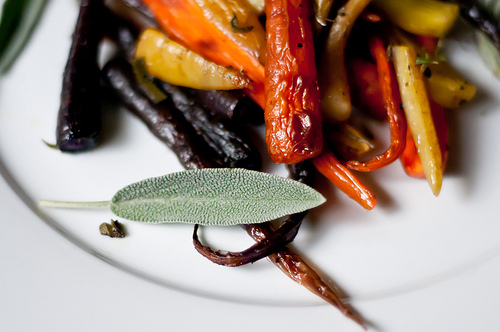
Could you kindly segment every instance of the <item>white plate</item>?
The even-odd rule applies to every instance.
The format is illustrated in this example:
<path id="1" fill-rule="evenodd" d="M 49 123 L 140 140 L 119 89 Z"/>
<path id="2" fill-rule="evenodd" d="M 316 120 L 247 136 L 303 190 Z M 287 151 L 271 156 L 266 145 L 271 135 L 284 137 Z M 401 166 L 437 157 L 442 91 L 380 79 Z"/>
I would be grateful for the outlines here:
<path id="1" fill-rule="evenodd" d="M 16 194 L 22 198 L 26 208 L 35 210 L 39 217 L 80 247 L 113 265 L 173 290 L 176 297 L 182 298 L 186 292 L 202 299 L 219 299 L 226 303 L 240 303 L 267 307 L 270 311 L 280 308 L 316 310 L 325 306 L 320 300 L 289 280 L 265 260 L 246 267 L 226 268 L 210 263 L 194 250 L 191 243 L 192 227 L 185 225 L 147 225 L 125 222 L 128 235 L 125 239 L 112 239 L 99 235 L 98 226 L 114 217 L 108 210 L 80 211 L 37 209 L 36 202 L 41 199 L 89 201 L 110 199 L 117 190 L 134 181 L 182 169 L 174 155 L 151 135 L 136 118 L 121 110 L 107 111 L 103 144 L 94 151 L 77 155 L 61 153 L 46 146 L 42 141 L 55 142 L 55 128 L 62 74 L 77 13 L 77 6 L 73 1 L 52 0 L 40 25 L 21 58 L 9 74 L 0 81 L 0 149 L 1 173 Z M 478 96 L 472 104 L 461 110 L 448 112 L 452 134 L 450 149 L 450 166 L 439 198 L 434 198 L 425 182 L 408 178 L 397 163 L 367 176 L 359 175 L 378 196 L 378 205 L 372 212 L 364 210 L 328 185 L 322 184 L 319 188 L 329 199 L 329 205 L 314 211 L 294 242 L 294 247 L 341 287 L 354 303 L 380 303 L 449 282 L 494 260 L 500 251 L 500 244 L 497 236 L 500 230 L 496 207 L 500 178 L 497 174 L 497 143 L 500 139 L 499 84 L 482 64 L 467 36 L 451 41 L 448 46 L 450 62 L 479 88 Z M 244 249 L 253 242 L 238 228 L 225 229 L 209 229 L 205 234 L 214 246 L 232 250 Z"/>

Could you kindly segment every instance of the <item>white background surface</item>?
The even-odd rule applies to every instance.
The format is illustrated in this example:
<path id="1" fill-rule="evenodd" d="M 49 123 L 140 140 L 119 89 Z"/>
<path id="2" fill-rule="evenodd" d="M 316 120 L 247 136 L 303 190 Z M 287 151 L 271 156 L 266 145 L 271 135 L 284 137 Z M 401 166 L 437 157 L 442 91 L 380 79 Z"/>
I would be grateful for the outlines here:
<path id="1" fill-rule="evenodd" d="M 396 208 L 392 210 L 383 194 L 380 208 L 369 213 L 374 218 L 366 222 L 366 213 L 360 213 L 341 197 L 334 196 L 333 210 L 342 222 L 331 224 L 320 223 L 318 229 L 304 227 L 296 244 L 306 252 L 353 297 L 352 304 L 373 326 L 372 331 L 500 331 L 500 319 L 497 312 L 500 302 L 500 271 L 497 204 L 499 179 L 496 175 L 498 131 L 498 86 L 478 60 L 459 56 L 454 63 L 480 87 L 479 104 L 455 118 L 455 127 L 460 128 L 461 168 L 452 170 L 445 180 L 442 194 L 437 202 L 423 183 L 410 182 L 397 167 L 378 174 L 381 183 L 369 182 L 393 197 Z M 0 185 L 0 331 L 199 331 L 321 331 L 325 330 L 361 331 L 360 327 L 346 319 L 335 309 L 316 300 L 263 262 L 246 269 L 228 270 L 204 261 L 190 248 L 189 233 L 180 227 L 149 234 L 151 229 L 127 224 L 131 237 L 116 241 L 94 235 L 97 228 L 88 221 L 103 222 L 92 213 L 55 212 L 51 215 L 62 227 L 79 235 L 100 253 L 105 253 L 118 261 L 152 270 L 157 266 L 142 258 L 151 257 L 152 263 L 167 261 L 167 257 L 141 256 L 143 249 L 153 255 L 165 237 L 182 234 L 178 243 L 164 248 L 168 259 L 176 259 L 175 250 L 183 254 L 177 262 L 158 265 L 158 276 L 170 276 L 172 282 L 246 302 L 262 300 L 260 305 L 214 300 L 173 290 L 137 277 L 105 263 L 71 243 L 29 210 L 2 179 Z M 160 168 L 149 168 L 142 143 L 146 140 L 153 156 L 163 155 L 165 149 L 147 135 L 140 126 L 127 117 L 119 121 L 133 134 L 128 136 L 118 131 L 119 137 L 94 153 L 71 158 L 44 149 L 39 139 L 51 139 L 55 125 L 53 116 L 42 117 L 40 113 L 56 115 L 61 74 L 76 13 L 76 3 L 65 0 L 51 0 L 36 35 L 9 78 L 0 83 L 0 160 L 32 200 L 58 194 L 75 199 L 105 199 L 82 185 L 98 183 L 100 191 L 112 194 L 108 189 L 119 189 L 114 182 L 126 184 L 132 181 L 129 172 L 116 172 L 117 164 L 154 173 Z M 77 177 L 63 167 L 75 167 L 76 161 L 87 175 Z M 145 247 L 140 235 L 148 235 L 153 249 Z M 123 150 L 138 158 L 123 157 Z M 457 49 L 467 57 L 469 49 Z M 99 166 L 99 172 L 92 172 L 95 165 Z M 159 157 L 162 162 L 172 157 Z M 145 175 L 131 174 L 139 179 Z"/>
<path id="2" fill-rule="evenodd" d="M 184 294 L 148 282 L 117 269 L 101 261 L 81 250 L 54 231 L 31 212 L 23 208 L 23 203 L 15 197 L 5 183 L 0 181 L 0 192 L 2 199 L 0 206 L 1 223 L 0 240 L 0 331 L 222 331 L 362 331 L 362 329 L 344 318 L 334 309 L 326 305 L 310 307 L 264 307 L 211 300 Z M 356 301 L 352 304 L 377 327 L 369 330 L 393 332 L 409 331 L 498 331 L 500 324 L 498 309 L 500 305 L 500 260 L 496 257 L 485 264 L 447 281 L 406 294 L 375 301 Z"/>

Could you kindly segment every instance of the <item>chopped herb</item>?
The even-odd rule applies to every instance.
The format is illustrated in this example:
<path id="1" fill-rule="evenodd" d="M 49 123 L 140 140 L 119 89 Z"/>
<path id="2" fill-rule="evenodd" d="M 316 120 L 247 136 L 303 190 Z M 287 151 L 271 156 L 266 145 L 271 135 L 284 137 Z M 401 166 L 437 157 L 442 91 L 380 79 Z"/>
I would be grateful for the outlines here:
<path id="1" fill-rule="evenodd" d="M 416 59 L 416 65 L 433 64 L 438 64 L 439 62 L 438 60 L 429 58 L 422 58 L 420 57 Z"/>
<path id="2" fill-rule="evenodd" d="M 103 235 L 109 236 L 113 238 L 121 238 L 125 237 L 125 233 L 124 233 L 122 225 L 116 220 L 111 220 L 111 222 L 109 223 L 102 223 L 99 228 L 100 233 Z"/>
<path id="3" fill-rule="evenodd" d="M 251 25 L 246 26 L 242 27 L 239 26 L 239 21 L 235 13 L 232 14 L 234 15 L 231 21 L 231 27 L 233 31 L 234 32 L 241 33 L 245 33 L 251 31 L 254 27 Z"/>

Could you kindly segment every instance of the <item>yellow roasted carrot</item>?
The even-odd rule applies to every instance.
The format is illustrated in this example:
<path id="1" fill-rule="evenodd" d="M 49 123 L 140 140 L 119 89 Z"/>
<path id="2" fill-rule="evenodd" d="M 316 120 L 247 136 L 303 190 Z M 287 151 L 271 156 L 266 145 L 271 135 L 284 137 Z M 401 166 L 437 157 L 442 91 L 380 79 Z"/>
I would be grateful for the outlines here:
<path id="1" fill-rule="evenodd" d="M 209 60 L 226 67 L 230 66 L 244 73 L 256 82 L 263 84 L 264 80 L 264 67 L 256 55 L 255 50 L 250 52 L 245 45 L 241 45 L 240 39 L 235 38 L 243 32 L 232 32 L 227 34 L 220 30 L 218 25 L 213 22 L 211 18 L 206 17 L 206 11 L 200 6 L 196 0 L 143 0 L 148 6 L 155 16 L 163 29 L 167 32 L 170 37 L 184 46 L 197 53 Z M 254 33 L 257 23 L 252 30 L 245 33 Z M 211 5 L 218 6 L 222 5 L 215 2 Z M 236 14 L 239 24 L 241 24 L 239 17 Z M 226 23 L 230 26 L 230 22 Z"/>
<path id="2" fill-rule="evenodd" d="M 404 46 L 392 46 L 392 55 L 405 114 L 422 163 L 423 171 L 434 195 L 438 197 L 442 183 L 442 157 L 436 130 L 434 125 L 427 91 L 420 68 L 416 63 L 417 58 L 415 48 Z"/>
<path id="3" fill-rule="evenodd" d="M 476 87 L 453 69 L 450 65 L 445 62 L 443 62 L 436 64 L 429 64 L 424 74 L 426 84 L 430 93 L 431 99 L 440 105 L 446 108 L 457 108 L 463 105 L 473 98 L 476 92 Z"/>
<path id="4" fill-rule="evenodd" d="M 160 31 L 152 29 L 148 29 L 142 33 L 137 44 L 136 57 L 144 59 L 148 73 L 155 77 L 164 81 L 175 85 L 205 90 L 214 89 L 225 90 L 247 88 L 251 83 L 250 79 L 235 69 L 223 67 L 205 59 L 170 39 Z"/>
<path id="5" fill-rule="evenodd" d="M 418 35 L 413 36 L 413 38 L 401 31 L 395 30 L 392 34 L 393 43 L 410 47 L 415 49 L 417 53 L 417 63 L 423 64 L 422 69 L 424 69 L 424 79 L 431 99 L 440 105 L 445 108 L 457 108 L 463 105 L 473 98 L 476 92 L 476 87 L 467 80 L 447 63 L 443 56 L 439 54 L 439 43 L 438 38 Z"/>
<path id="6" fill-rule="evenodd" d="M 373 0 L 373 5 L 387 17 L 392 23 L 409 32 L 420 35 L 439 37 L 443 36 L 452 27 L 459 15 L 459 7 L 457 4 L 447 3 L 435 0 Z"/>

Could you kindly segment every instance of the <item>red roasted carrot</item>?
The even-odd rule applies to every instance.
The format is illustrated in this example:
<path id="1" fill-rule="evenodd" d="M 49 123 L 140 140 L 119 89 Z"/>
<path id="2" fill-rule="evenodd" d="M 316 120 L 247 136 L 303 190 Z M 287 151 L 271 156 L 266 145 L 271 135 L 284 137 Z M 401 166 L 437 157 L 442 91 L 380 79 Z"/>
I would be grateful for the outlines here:
<path id="1" fill-rule="evenodd" d="M 376 170 L 388 165 L 399 158 L 405 149 L 407 125 L 406 119 L 402 109 L 401 100 L 397 83 L 395 76 L 394 69 L 390 64 L 387 55 L 386 49 L 381 39 L 377 37 L 373 37 L 370 41 L 370 51 L 376 62 L 381 93 L 386 111 L 390 129 L 390 145 L 384 154 L 377 156 L 366 162 L 354 161 L 349 161 L 345 164 L 349 169 L 366 172 Z"/>
<path id="2" fill-rule="evenodd" d="M 311 12 L 311 1 L 303 0 L 266 0 L 266 19 L 267 42 L 265 87 L 266 99 L 265 115 L 266 129 L 266 139 L 269 152 L 273 161 L 279 163 L 295 164 L 305 159 L 315 157 L 321 152 L 323 144 L 319 96 L 312 29 L 309 21 Z"/>
<path id="3" fill-rule="evenodd" d="M 384 106 L 378 75 L 377 67 L 374 63 L 363 59 L 353 58 L 349 60 L 347 65 L 348 71 L 349 84 L 351 92 L 353 104 L 364 113 L 371 117 L 380 121 L 387 121 L 387 112 Z"/>
<path id="4" fill-rule="evenodd" d="M 319 172 L 329 179 L 332 183 L 351 198 L 360 204 L 366 209 L 370 210 L 374 208 L 376 204 L 376 199 L 373 193 L 346 167 L 329 151 L 323 151 L 319 157 L 312 159 L 313 163 Z"/>

